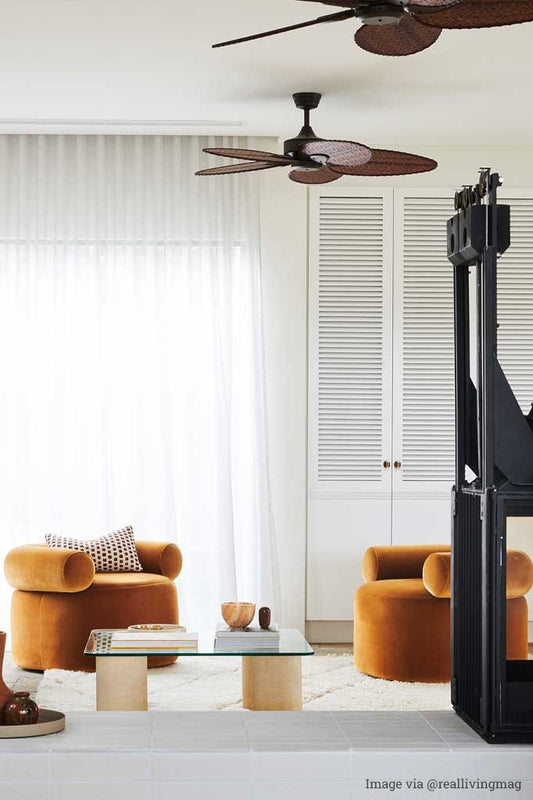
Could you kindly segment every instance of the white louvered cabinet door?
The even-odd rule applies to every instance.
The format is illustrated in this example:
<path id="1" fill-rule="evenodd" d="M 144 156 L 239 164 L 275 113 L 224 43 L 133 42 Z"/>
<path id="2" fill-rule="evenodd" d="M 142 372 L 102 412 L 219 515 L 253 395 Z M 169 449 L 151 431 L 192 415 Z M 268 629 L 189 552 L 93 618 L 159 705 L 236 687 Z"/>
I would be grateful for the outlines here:
<path id="1" fill-rule="evenodd" d="M 383 465 L 390 462 L 392 365 L 391 356 L 392 286 L 392 189 L 321 189 L 311 193 L 310 220 L 309 334 L 309 457 L 308 620 L 351 619 L 353 611 L 353 591 L 361 579 L 361 560 L 368 545 L 390 543 L 391 521 L 391 467 Z"/>
<path id="2" fill-rule="evenodd" d="M 446 222 L 454 212 L 451 190 L 395 190 L 394 298 L 393 479 L 393 517 L 392 536 L 394 544 L 448 543 L 450 539 L 450 492 L 454 481 L 455 439 L 453 269 L 447 258 L 446 241 Z"/>
<path id="3" fill-rule="evenodd" d="M 500 200 L 511 204 L 511 248 L 498 260 L 498 357 L 501 365 L 524 413 L 529 412 L 533 399 L 533 191 L 523 189 L 500 193 Z M 528 517 L 507 522 L 507 546 L 533 555 L 531 521 Z M 533 621 L 533 591 L 526 595 L 528 602 L 530 631 Z"/>
<path id="4" fill-rule="evenodd" d="M 509 190 L 509 192 L 500 192 L 500 201 L 511 205 L 511 248 L 498 260 L 498 358 L 513 390 L 524 413 L 529 412 L 533 399 L 533 192 L 529 190 Z"/>

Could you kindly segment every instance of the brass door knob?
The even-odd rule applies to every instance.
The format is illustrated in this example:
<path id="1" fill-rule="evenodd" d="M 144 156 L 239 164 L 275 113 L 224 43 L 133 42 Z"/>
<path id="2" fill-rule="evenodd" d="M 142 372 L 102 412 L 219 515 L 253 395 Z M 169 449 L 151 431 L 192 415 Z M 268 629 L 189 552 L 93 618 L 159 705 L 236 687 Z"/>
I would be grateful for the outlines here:
<path id="1" fill-rule="evenodd" d="M 396 469 L 400 469 L 402 467 L 402 463 L 399 461 L 395 461 L 394 464 L 394 468 Z"/>
<path id="2" fill-rule="evenodd" d="M 389 461 L 384 461 L 383 463 L 383 467 L 386 469 L 390 469 L 391 465 L 391 462 Z"/>

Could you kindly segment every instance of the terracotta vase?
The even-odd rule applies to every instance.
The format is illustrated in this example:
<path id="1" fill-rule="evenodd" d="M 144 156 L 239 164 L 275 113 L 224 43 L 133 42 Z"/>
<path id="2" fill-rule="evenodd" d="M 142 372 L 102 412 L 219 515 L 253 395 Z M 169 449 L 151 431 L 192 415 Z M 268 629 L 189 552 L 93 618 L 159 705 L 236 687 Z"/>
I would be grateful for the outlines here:
<path id="1" fill-rule="evenodd" d="M 6 633 L 0 631 L 0 725 L 3 721 L 3 709 L 7 702 L 13 695 L 13 691 L 4 683 L 2 675 L 3 675 L 3 665 L 6 641 Z"/>
<path id="2" fill-rule="evenodd" d="M 34 724 L 38 721 L 39 715 L 39 710 L 37 705 L 30 697 L 29 692 L 15 692 L 7 702 L 3 710 L 4 724 L 11 725 L 17 725 Z"/>

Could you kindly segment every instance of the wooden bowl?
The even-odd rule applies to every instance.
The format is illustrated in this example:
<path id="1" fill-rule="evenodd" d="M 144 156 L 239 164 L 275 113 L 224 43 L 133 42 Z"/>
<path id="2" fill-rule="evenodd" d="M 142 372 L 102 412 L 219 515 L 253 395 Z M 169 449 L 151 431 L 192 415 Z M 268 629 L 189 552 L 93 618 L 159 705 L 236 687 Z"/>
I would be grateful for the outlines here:
<path id="1" fill-rule="evenodd" d="M 254 603 L 246 602 L 227 602 L 221 604 L 221 610 L 222 616 L 227 625 L 232 628 L 245 628 L 251 623 L 254 617 L 256 607 Z"/>

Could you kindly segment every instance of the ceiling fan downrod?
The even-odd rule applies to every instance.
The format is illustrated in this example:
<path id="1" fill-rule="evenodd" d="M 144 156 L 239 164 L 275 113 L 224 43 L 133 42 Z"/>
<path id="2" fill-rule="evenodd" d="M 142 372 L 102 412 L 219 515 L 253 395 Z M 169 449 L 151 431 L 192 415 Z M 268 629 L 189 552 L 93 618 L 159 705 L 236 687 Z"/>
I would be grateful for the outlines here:
<path id="1" fill-rule="evenodd" d="M 297 157 L 301 146 L 304 142 L 314 141 L 318 139 L 313 129 L 310 124 L 310 112 L 319 106 L 322 96 L 320 93 L 310 92 L 298 92 L 293 95 L 293 100 L 297 108 L 304 111 L 304 124 L 298 136 L 284 142 L 284 155 L 291 157 Z M 327 161 L 329 157 L 317 155 L 310 158 L 299 164 L 297 169 L 302 170 L 320 169 Z"/>

